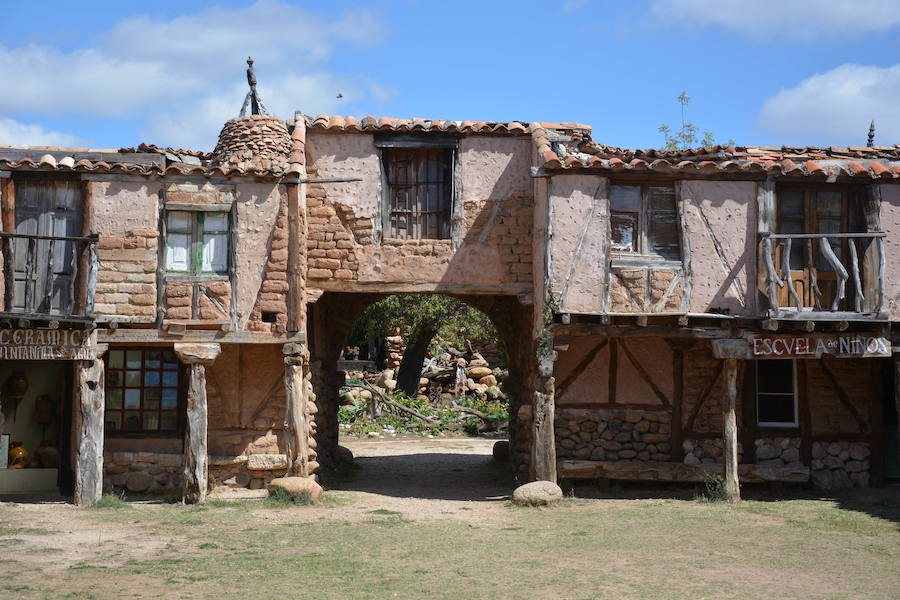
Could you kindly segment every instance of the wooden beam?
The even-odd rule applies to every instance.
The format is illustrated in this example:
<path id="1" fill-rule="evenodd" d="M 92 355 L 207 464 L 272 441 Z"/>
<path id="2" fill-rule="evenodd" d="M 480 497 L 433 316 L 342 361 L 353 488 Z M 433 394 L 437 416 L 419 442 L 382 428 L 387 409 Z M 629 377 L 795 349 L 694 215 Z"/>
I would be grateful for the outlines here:
<path id="1" fill-rule="evenodd" d="M 16 229 L 15 220 L 15 184 L 13 178 L 5 179 L 0 182 L 2 186 L 2 206 L 0 206 L 0 212 L 2 212 L 2 227 L 4 232 L 11 233 L 15 233 Z"/>
<path id="2" fill-rule="evenodd" d="M 539 359 L 538 371 L 536 379 L 537 384 L 533 394 L 532 429 L 531 475 L 533 480 L 557 481 L 557 472 L 554 427 L 555 409 L 555 381 L 553 375 L 553 363 L 556 356 Z"/>
<path id="3" fill-rule="evenodd" d="M 682 462 L 684 457 L 682 419 L 684 388 L 684 348 L 675 348 L 673 351 L 673 379 L 674 395 L 672 404 L 671 427 L 671 457 L 673 461 Z"/>
<path id="4" fill-rule="evenodd" d="M 186 505 L 205 502 L 208 491 L 208 409 L 206 383 L 206 367 L 212 365 L 222 348 L 217 344 L 182 344 L 176 343 L 173 348 L 180 361 L 189 365 L 189 376 L 187 400 L 187 426 L 185 432 L 183 464 L 183 501 Z"/>
<path id="5" fill-rule="evenodd" d="M 723 467 L 726 493 L 728 497 L 728 501 L 733 503 L 740 501 L 740 490 L 738 476 L 738 448 L 736 414 L 736 399 L 737 391 L 736 386 L 738 365 L 737 359 L 725 358 L 724 365 L 725 393 L 723 399 L 724 456 L 724 462 Z"/>
<path id="6" fill-rule="evenodd" d="M 77 506 L 91 506 L 99 500 L 102 494 L 103 470 L 104 420 L 105 415 L 104 372 L 104 363 L 101 358 L 88 361 L 76 361 L 75 411 L 76 415 L 77 449 L 75 475 L 74 502 Z"/>
<path id="7" fill-rule="evenodd" d="M 585 370 L 595 359 L 596 357 L 608 343 L 609 339 L 604 339 L 591 350 L 562 381 L 557 388 L 556 394 L 561 398 L 568 388 Z"/>
<path id="8" fill-rule="evenodd" d="M 303 348 L 296 344 L 284 344 L 285 360 L 284 383 L 286 397 L 286 409 L 284 425 L 285 441 L 285 449 L 287 457 L 287 471 L 286 476 L 295 476 L 306 477 L 310 476 L 309 465 L 309 419 L 304 382 L 304 369 L 308 364 Z"/>

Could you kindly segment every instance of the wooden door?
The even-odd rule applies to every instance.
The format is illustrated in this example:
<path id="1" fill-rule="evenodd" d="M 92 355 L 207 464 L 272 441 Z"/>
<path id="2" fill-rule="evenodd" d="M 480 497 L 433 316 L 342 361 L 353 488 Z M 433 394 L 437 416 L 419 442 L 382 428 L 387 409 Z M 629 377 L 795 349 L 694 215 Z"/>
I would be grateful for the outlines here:
<path id="1" fill-rule="evenodd" d="M 778 232 L 787 234 L 836 233 L 848 232 L 848 209 L 846 192 L 838 190 L 827 190 L 789 188 L 780 190 L 778 209 Z M 820 240 L 793 239 L 790 244 L 789 275 L 782 268 L 782 254 L 786 249 L 786 241 L 779 246 L 776 259 L 782 279 L 790 278 L 804 308 L 830 307 L 837 293 L 837 273 L 821 251 Z M 828 240 L 832 250 L 840 262 L 846 266 L 846 243 L 841 240 Z M 780 307 L 795 306 L 786 285 L 778 290 Z"/>
<path id="2" fill-rule="evenodd" d="M 76 248 L 74 241 L 48 238 L 76 237 L 81 235 L 80 181 L 44 179 L 17 180 L 15 188 L 15 215 L 16 233 L 35 237 L 15 239 L 14 310 L 29 313 L 66 315 L 74 313 L 75 296 Z"/>

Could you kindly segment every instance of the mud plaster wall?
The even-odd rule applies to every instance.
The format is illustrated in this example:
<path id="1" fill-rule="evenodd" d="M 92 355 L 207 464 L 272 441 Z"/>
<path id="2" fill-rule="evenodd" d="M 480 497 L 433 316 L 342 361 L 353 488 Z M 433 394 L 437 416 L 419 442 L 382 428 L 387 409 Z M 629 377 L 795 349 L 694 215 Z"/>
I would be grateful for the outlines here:
<path id="1" fill-rule="evenodd" d="M 646 312 L 655 313 L 680 311 L 683 304 L 684 280 L 684 271 L 680 269 L 658 269 L 625 267 L 617 266 L 614 261 L 610 268 L 609 295 L 609 313 L 639 313 Z"/>
<path id="2" fill-rule="evenodd" d="M 116 315 L 128 317 L 130 321 L 149 322 L 155 321 L 156 307 L 156 274 L 158 255 L 158 211 L 160 184 L 156 183 L 117 181 L 93 181 L 92 186 L 92 206 L 88 217 L 89 231 L 100 235 L 98 246 L 100 269 L 98 273 L 94 310 L 99 317 Z"/>
<path id="3" fill-rule="evenodd" d="M 551 228 L 551 260 L 550 267 L 552 292 L 559 298 L 560 310 L 564 312 L 603 312 L 607 260 L 606 245 L 608 222 L 607 178 L 589 175 L 557 175 L 550 180 Z"/>
<path id="4" fill-rule="evenodd" d="M 628 351 L 643 369 L 657 388 L 671 405 L 674 393 L 672 350 L 666 342 L 657 338 L 614 339 L 593 336 L 573 337 L 568 350 L 559 352 L 554 371 L 557 384 L 557 406 L 588 406 L 611 403 L 647 405 L 650 409 L 663 406 L 660 399 L 629 358 Z M 610 398 L 610 385 L 611 357 L 614 350 L 616 358 L 615 397 Z M 583 363 L 593 353 L 593 358 L 585 367 Z M 580 373 L 575 373 L 580 364 L 582 369 Z"/>
<path id="5" fill-rule="evenodd" d="M 690 312 L 706 312 L 711 309 L 729 309 L 731 314 L 754 314 L 757 308 L 756 275 L 756 219 L 756 182 L 682 181 L 681 188 L 686 230 L 691 248 L 691 268 L 692 272 Z"/>
<path id="6" fill-rule="evenodd" d="M 528 171 L 530 152 L 528 141 L 523 138 L 468 137 L 460 139 L 459 156 L 461 179 L 461 243 L 455 252 L 450 240 L 385 240 L 378 245 L 378 231 L 381 218 L 381 157 L 371 135 L 309 133 L 307 149 L 310 160 L 309 174 L 320 177 L 361 177 L 361 182 L 308 185 L 307 190 L 309 217 L 309 286 L 338 290 L 362 289 L 367 284 L 392 284 L 422 289 L 436 286 L 489 291 L 530 290 L 532 265 L 531 250 L 533 207 L 532 183 Z"/>
<path id="7" fill-rule="evenodd" d="M 889 311 L 893 319 L 900 318 L 900 185 L 881 185 L 881 204 L 880 213 L 881 231 L 888 232 L 884 241 L 886 261 L 884 300 L 884 310 Z"/>

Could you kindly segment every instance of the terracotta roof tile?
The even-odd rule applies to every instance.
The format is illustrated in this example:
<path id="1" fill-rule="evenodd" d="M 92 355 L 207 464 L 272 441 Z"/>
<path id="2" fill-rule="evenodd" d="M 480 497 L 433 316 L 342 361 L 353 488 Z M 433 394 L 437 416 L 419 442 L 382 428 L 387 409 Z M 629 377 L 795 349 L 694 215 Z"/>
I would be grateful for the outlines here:
<path id="1" fill-rule="evenodd" d="M 354 132 L 424 132 L 431 131 L 467 134 L 526 135 L 532 133 L 534 127 L 553 129 L 591 129 L 586 125 L 552 123 L 532 124 L 518 121 L 504 122 L 466 120 L 462 121 L 415 118 L 407 119 L 367 116 L 360 120 L 350 116 L 343 117 L 339 116 L 321 114 L 314 117 L 306 116 L 307 129 L 316 130 Z"/>

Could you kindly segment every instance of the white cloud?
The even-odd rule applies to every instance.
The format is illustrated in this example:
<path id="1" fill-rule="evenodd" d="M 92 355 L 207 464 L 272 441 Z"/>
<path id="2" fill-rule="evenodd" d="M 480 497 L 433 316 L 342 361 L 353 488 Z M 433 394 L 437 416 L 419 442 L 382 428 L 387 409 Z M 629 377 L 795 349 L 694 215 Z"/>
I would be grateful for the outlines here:
<path id="1" fill-rule="evenodd" d="M 213 7 L 198 13 L 165 20 L 150 16 L 137 16 L 121 20 L 99 36 L 94 45 L 66 52 L 49 45 L 0 47 L 0 80 L 16 84 L 0 86 L 0 113 L 35 115 L 87 115 L 104 118 L 138 118 L 142 132 L 154 143 L 211 149 L 223 121 L 237 115 L 247 90 L 244 71 L 248 54 L 254 56 L 261 95 L 271 112 L 289 118 L 297 108 L 305 112 L 334 110 L 336 94 L 343 93 L 345 106 L 351 98 L 373 97 L 378 100 L 386 97 L 381 84 L 327 73 L 328 62 L 338 47 L 365 47 L 379 42 L 385 35 L 381 24 L 370 12 L 362 10 L 333 17 L 320 15 L 276 0 L 260 0 L 251 5 L 234 8 Z M 136 140 L 122 140 L 128 146 Z"/>
<path id="2" fill-rule="evenodd" d="M 805 41 L 837 35 L 842 38 L 855 37 L 887 31 L 900 25 L 900 3 L 896 0 L 820 0 L 813 2 L 801 0 L 655 0 L 650 10 L 654 16 L 667 22 L 681 22 L 693 26 L 720 26 L 751 38 L 760 39 L 783 39 L 789 41 Z"/>
<path id="3" fill-rule="evenodd" d="M 821 144 L 833 144 L 864 145 L 869 122 L 874 119 L 876 123 L 876 144 L 900 144 L 900 113 L 897 109 L 897 99 L 900 95 L 900 64 L 888 67 L 845 64 L 827 72 L 811 76 L 792 88 L 782 91 L 765 101 L 758 118 L 760 126 L 793 142 L 807 142 Z"/>
<path id="4" fill-rule="evenodd" d="M 9 118 L 0 118 L 0 144 L 7 145 L 59 146 L 68 147 L 77 147 L 83 145 L 83 140 L 73 135 L 58 131 L 48 130 L 37 124 L 22 123 Z"/>

